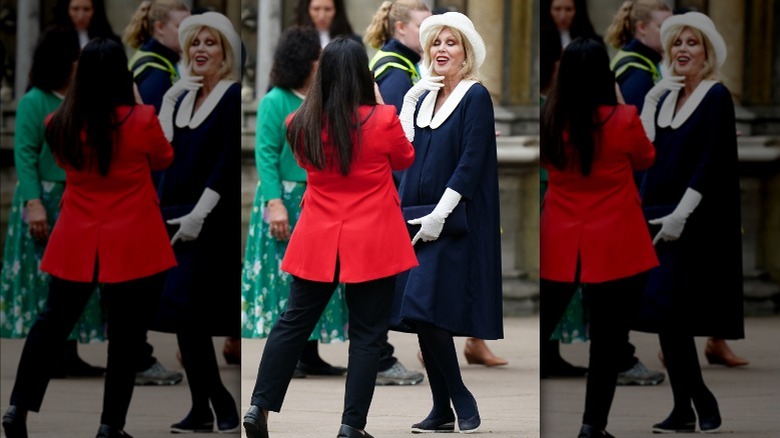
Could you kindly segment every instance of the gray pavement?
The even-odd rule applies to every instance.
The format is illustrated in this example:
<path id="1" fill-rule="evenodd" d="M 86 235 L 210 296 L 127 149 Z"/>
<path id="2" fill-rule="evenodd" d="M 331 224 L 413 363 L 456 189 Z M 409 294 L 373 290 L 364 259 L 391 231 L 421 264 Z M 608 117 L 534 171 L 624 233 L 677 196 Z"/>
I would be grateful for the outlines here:
<path id="1" fill-rule="evenodd" d="M 697 344 L 705 382 L 718 399 L 723 423 L 719 433 L 727 436 L 757 438 L 780 437 L 780 329 L 780 317 L 753 317 L 746 320 L 746 339 L 738 341 L 729 341 L 730 346 L 740 356 L 750 360 L 748 367 L 730 368 L 707 364 L 703 351 L 706 338 L 697 338 Z M 657 436 L 650 432 L 651 425 L 665 419 L 672 407 L 671 386 L 666 382 L 654 387 L 618 387 L 609 420 L 608 432 L 619 438 L 635 438 Z M 585 383 L 584 379 L 546 379 L 541 382 L 542 438 L 575 437 L 580 427 L 584 401 Z M 656 335 L 631 332 L 630 341 L 636 346 L 638 357 L 649 369 L 663 370 L 662 365 L 657 357 L 659 346 Z M 587 363 L 587 344 L 562 345 L 562 355 L 572 363 L 582 365 Z"/>
<path id="2" fill-rule="evenodd" d="M 724 421 L 721 434 L 737 437 L 780 437 L 780 317 L 776 317 L 750 318 L 746 321 L 746 340 L 729 342 L 735 352 L 751 361 L 748 367 L 733 369 L 706 364 L 702 356 L 704 379 L 719 400 Z M 506 340 L 488 342 L 493 351 L 511 361 L 509 366 L 491 369 L 467 364 L 459 353 L 464 380 L 478 400 L 483 421 L 481 432 L 496 437 L 539 437 L 538 317 L 505 318 Z M 344 378 L 309 377 L 292 381 L 282 412 L 270 414 L 270 435 L 275 438 L 309 438 L 334 437 L 339 425 L 344 389 Z M 31 437 L 93 437 L 97 429 L 102 395 L 102 379 L 65 379 L 51 381 L 41 414 L 31 414 L 28 423 Z M 409 426 L 426 415 L 431 405 L 427 380 L 420 385 L 409 387 L 377 387 L 366 428 L 377 438 L 410 437 Z M 614 435 L 622 438 L 651 437 L 650 426 L 665 417 L 671 406 L 671 391 L 668 382 L 655 387 L 618 387 L 608 429 Z M 128 417 L 127 432 L 136 437 L 169 437 L 168 426 L 184 417 L 189 406 L 189 394 L 185 380 L 182 384 L 170 387 L 137 387 Z M 548 379 L 541 382 L 542 438 L 574 437 L 579 428 L 584 397 L 585 379 Z M 227 366 L 219 354 L 222 377 L 239 402 L 241 413 L 247 409 L 264 340 L 244 340 L 243 367 Z M 6 409 L 23 341 L 3 339 L 0 343 L 0 409 Z M 416 358 L 417 346 L 414 335 L 391 332 L 390 339 L 400 360 L 409 368 L 423 371 Z M 641 360 L 650 368 L 662 369 L 657 357 L 658 345 L 655 335 L 632 332 L 631 339 Z M 166 367 L 182 371 L 175 358 L 176 344 L 173 335 L 150 333 L 150 341 L 155 347 L 155 354 Z M 347 343 L 321 346 L 321 355 L 332 364 L 346 365 Z M 105 364 L 106 344 L 80 345 L 80 353 L 89 363 Z M 562 354 L 573 363 L 586 364 L 588 343 L 562 346 Z M 221 352 L 222 338 L 215 338 L 215 347 Z M 456 347 L 462 352 L 463 339 L 456 339 Z M 696 340 L 702 353 L 704 338 Z"/>

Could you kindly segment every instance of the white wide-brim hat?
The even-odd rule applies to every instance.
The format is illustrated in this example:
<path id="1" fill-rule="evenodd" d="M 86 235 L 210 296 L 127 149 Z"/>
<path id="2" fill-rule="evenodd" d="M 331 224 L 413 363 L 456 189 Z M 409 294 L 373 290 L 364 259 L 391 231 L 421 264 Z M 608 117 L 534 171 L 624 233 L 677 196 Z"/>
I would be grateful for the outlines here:
<path id="1" fill-rule="evenodd" d="M 433 30 L 439 26 L 444 26 L 459 30 L 470 44 L 473 49 L 477 68 L 482 65 L 486 57 L 486 49 L 485 44 L 482 38 L 476 30 L 474 25 L 470 19 L 464 14 L 456 12 L 449 12 L 439 15 L 432 15 L 422 21 L 419 31 L 421 47 L 424 47 L 427 40 Z"/>
<path id="2" fill-rule="evenodd" d="M 680 28 L 685 27 L 695 28 L 703 33 L 713 46 L 715 53 L 710 55 L 714 55 L 717 67 L 721 68 L 725 61 L 727 54 L 727 48 L 724 39 L 716 29 L 712 20 L 704 14 L 697 12 L 689 12 L 684 14 L 674 15 L 666 19 L 662 24 L 660 32 L 662 43 L 665 53 L 673 43 L 671 40 L 677 33 Z"/>
<path id="3" fill-rule="evenodd" d="M 236 79 L 240 78 L 241 60 L 241 42 L 240 38 L 229 19 L 225 16 L 216 12 L 207 12 L 202 14 L 192 15 L 186 18 L 179 24 L 178 35 L 180 46 L 185 51 L 185 36 L 190 28 L 205 26 L 217 30 L 227 39 L 226 44 L 232 52 L 234 63 L 232 72 Z"/>

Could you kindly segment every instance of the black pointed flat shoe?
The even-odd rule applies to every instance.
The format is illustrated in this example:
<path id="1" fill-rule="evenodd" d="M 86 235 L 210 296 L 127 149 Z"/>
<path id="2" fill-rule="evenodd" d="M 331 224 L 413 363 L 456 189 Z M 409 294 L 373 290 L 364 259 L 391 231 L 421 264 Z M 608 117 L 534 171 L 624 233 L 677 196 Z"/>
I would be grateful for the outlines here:
<path id="1" fill-rule="evenodd" d="M 663 421 L 652 426 L 652 433 L 691 433 L 695 432 L 696 418 L 694 413 L 692 410 L 683 414 L 673 412 Z"/>
<path id="2" fill-rule="evenodd" d="M 5 436 L 9 438 L 26 438 L 28 437 L 26 425 L 27 412 L 26 410 L 20 409 L 13 405 L 11 405 L 6 411 L 2 418 L 2 425 L 5 432 Z"/>
<path id="3" fill-rule="evenodd" d="M 96 438 L 133 438 L 123 430 L 115 428 L 105 424 L 101 424 L 97 433 Z"/>
<path id="4" fill-rule="evenodd" d="M 261 409 L 255 405 L 251 405 L 250 407 L 243 417 L 243 424 L 247 438 L 269 438 L 267 424 L 267 420 Z"/>
<path id="5" fill-rule="evenodd" d="M 479 414 L 477 414 L 472 417 L 468 419 L 458 419 L 458 427 L 460 433 L 472 433 L 477 432 L 481 424 L 481 420 Z"/>
<path id="6" fill-rule="evenodd" d="M 210 433 L 213 431 L 214 423 L 214 417 L 210 410 L 206 413 L 202 413 L 197 415 L 190 411 L 186 417 L 179 422 L 175 423 L 170 426 L 170 433 Z"/>
<path id="7" fill-rule="evenodd" d="M 340 428 L 338 433 L 337 438 L 375 438 L 367 432 L 363 431 L 363 432 L 348 425 L 342 424 Z"/>
<path id="8" fill-rule="evenodd" d="M 598 430 L 589 425 L 582 425 L 582 426 L 578 435 L 578 438 L 616 438 L 604 430 Z"/>
<path id="9" fill-rule="evenodd" d="M 454 432 L 455 426 L 454 427 L 455 418 L 453 414 L 449 416 L 430 419 L 427 418 L 418 423 L 411 425 L 411 433 L 415 434 L 418 433 L 449 433 Z"/>

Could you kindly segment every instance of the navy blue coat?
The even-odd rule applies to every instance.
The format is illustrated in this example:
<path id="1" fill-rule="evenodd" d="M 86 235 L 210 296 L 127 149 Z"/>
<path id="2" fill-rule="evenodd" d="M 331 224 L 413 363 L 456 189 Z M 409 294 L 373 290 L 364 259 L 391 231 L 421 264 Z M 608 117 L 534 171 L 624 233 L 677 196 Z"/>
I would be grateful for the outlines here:
<path id="1" fill-rule="evenodd" d="M 626 104 L 634 105 L 641 113 L 643 106 L 645 97 L 648 91 L 655 85 L 651 72 L 635 67 L 629 67 L 616 79 Z M 635 52 L 647 58 L 656 64 L 657 67 L 662 58 L 660 54 L 642 43 L 635 39 L 631 39 L 621 50 L 627 52 Z M 631 57 L 632 61 L 644 64 L 641 60 Z"/>
<path id="2" fill-rule="evenodd" d="M 403 104 L 404 96 L 413 85 L 410 73 L 397 68 L 389 67 L 380 76 L 375 79 L 385 104 L 396 106 L 396 111 L 399 115 Z M 406 58 L 416 65 L 420 60 L 420 55 L 398 41 L 392 37 L 381 47 L 381 51 L 398 53 Z M 382 60 L 374 66 L 374 72 L 383 65 L 390 61 L 398 63 L 401 61 L 393 57 L 388 57 L 386 61 Z"/>
<path id="3" fill-rule="evenodd" d="M 193 241 L 176 243 L 173 248 L 179 265 L 169 271 L 165 287 L 159 330 L 172 331 L 195 325 L 209 331 L 213 335 L 238 336 L 240 327 L 236 319 L 240 298 L 240 264 L 233 256 L 240 251 L 240 234 L 236 228 L 240 223 L 240 133 L 241 115 L 240 84 L 232 83 L 208 116 L 195 128 L 175 126 L 173 139 L 174 161 L 162 176 L 158 190 L 163 215 L 166 220 L 190 213 L 207 186 L 221 195 L 218 203 L 206 218 L 200 236 Z M 179 225 L 167 225 L 171 238 Z M 181 108 L 182 98 L 175 109 L 175 119 Z"/>
<path id="4" fill-rule="evenodd" d="M 436 129 L 415 127 L 415 161 L 404 175 L 399 188 L 402 207 L 438 203 L 447 186 L 461 194 L 466 210 L 469 230 L 466 234 L 443 236 L 432 242 L 418 242 L 415 246 L 419 266 L 399 275 L 391 323 L 397 331 L 414 331 L 414 321 L 425 321 L 459 336 L 470 336 L 486 339 L 503 338 L 499 202 L 496 143 L 493 106 L 487 88 L 477 83 L 470 88 L 446 120 Z"/>
<path id="5" fill-rule="evenodd" d="M 150 67 L 146 67 L 134 80 L 144 103 L 155 106 L 155 112 L 159 113 L 163 96 L 172 85 L 173 83 L 169 73 L 158 68 Z M 140 50 L 151 52 L 161 55 L 169 61 L 176 67 L 179 60 L 179 55 L 153 38 L 141 46 Z"/>
<path id="6" fill-rule="evenodd" d="M 702 200 L 687 220 L 681 236 L 677 241 L 656 243 L 656 249 L 661 265 L 651 271 L 638 330 L 656 332 L 670 327 L 697 336 L 711 336 L 728 339 L 744 338 L 739 177 L 734 107 L 728 88 L 717 82 L 709 90 L 689 117 L 677 128 L 656 126 L 656 162 L 646 173 L 641 190 L 646 219 L 659 218 L 672 212 L 689 186 L 702 195 Z M 651 235 L 655 236 L 661 226 L 650 226 Z M 659 101 L 659 114 L 669 94 Z"/>

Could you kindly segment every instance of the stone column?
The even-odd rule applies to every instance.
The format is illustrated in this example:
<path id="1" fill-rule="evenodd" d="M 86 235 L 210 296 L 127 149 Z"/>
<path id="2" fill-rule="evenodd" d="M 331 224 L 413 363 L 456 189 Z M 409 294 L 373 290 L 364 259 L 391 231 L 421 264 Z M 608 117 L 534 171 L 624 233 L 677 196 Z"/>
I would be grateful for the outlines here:
<path id="1" fill-rule="evenodd" d="M 16 61 L 14 92 L 15 99 L 18 100 L 23 94 L 28 82 L 28 73 L 31 67 L 33 54 L 40 31 L 39 26 L 39 17 L 40 15 L 39 2 L 31 1 L 17 1 L 17 21 L 16 26 L 17 30 Z"/>
<path id="2" fill-rule="evenodd" d="M 488 56 L 480 69 L 480 74 L 484 80 L 484 84 L 490 92 L 494 102 L 500 102 L 503 82 L 505 11 L 503 0 L 482 0 L 478 2 L 469 2 L 466 14 L 472 21 L 485 42 Z"/>
<path id="3" fill-rule="evenodd" d="M 726 44 L 728 53 L 726 61 L 721 70 L 721 76 L 724 83 L 731 92 L 737 106 L 741 104 L 743 93 L 745 22 L 745 0 L 732 0 L 725 1 L 710 2 L 708 14 L 723 37 Z"/>
<path id="4" fill-rule="evenodd" d="M 257 46 L 256 93 L 258 98 L 264 95 L 269 85 L 268 78 L 273 62 L 273 53 L 279 37 L 282 31 L 282 0 L 257 0 L 258 4 L 257 8 L 258 12 L 258 37 Z"/>

